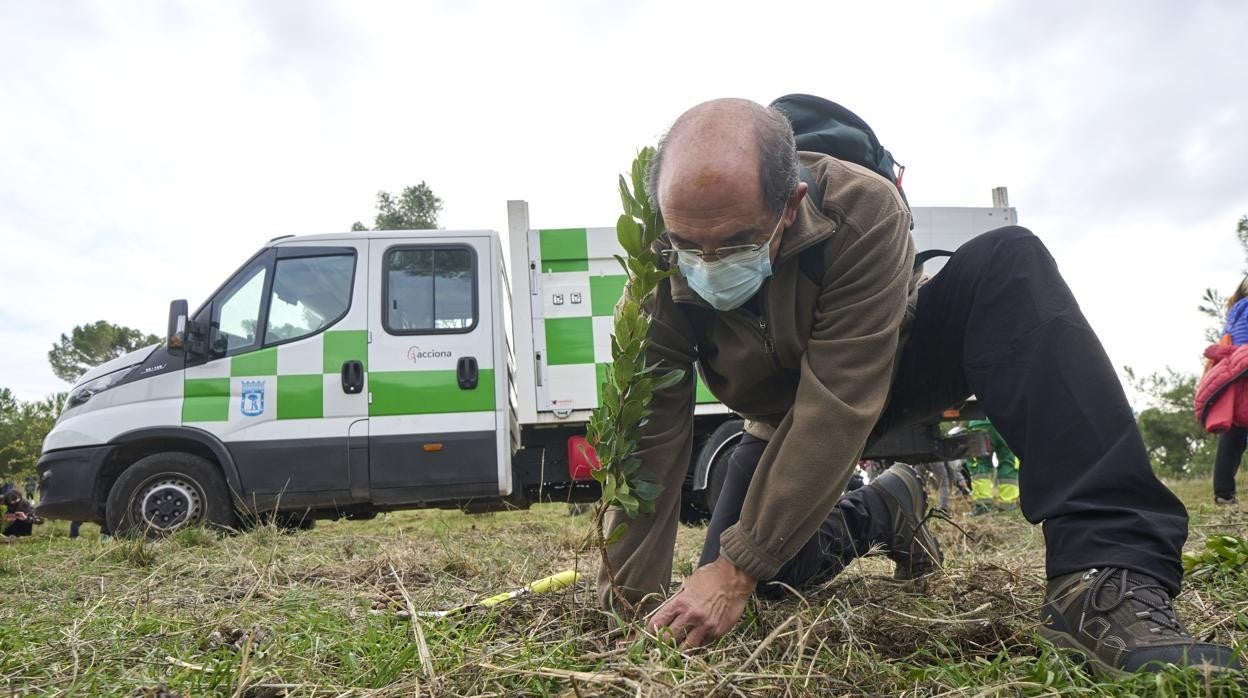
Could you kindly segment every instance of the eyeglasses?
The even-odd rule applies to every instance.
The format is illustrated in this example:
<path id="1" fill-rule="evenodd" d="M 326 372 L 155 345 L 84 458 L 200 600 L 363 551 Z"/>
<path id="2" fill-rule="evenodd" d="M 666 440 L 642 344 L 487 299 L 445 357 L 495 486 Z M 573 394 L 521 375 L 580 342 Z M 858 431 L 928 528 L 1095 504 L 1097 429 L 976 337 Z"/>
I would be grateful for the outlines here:
<path id="1" fill-rule="evenodd" d="M 692 264 L 707 261 L 707 257 L 712 257 L 714 261 L 733 263 L 747 260 L 764 248 L 770 245 L 780 230 L 784 217 L 783 209 L 775 227 L 765 242 L 755 244 L 727 246 L 718 248 L 708 253 L 697 249 L 679 248 L 672 241 L 672 247 L 660 251 L 660 255 L 670 264 L 676 264 L 683 260 L 686 264 Z"/>

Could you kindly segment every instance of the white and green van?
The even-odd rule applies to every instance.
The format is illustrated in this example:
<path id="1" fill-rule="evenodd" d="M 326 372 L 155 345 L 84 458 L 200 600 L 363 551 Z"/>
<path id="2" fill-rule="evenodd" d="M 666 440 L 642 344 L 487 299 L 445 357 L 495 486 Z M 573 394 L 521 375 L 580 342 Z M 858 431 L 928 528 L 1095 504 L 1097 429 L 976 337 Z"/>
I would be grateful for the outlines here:
<path id="1" fill-rule="evenodd" d="M 104 523 L 114 530 L 165 532 L 196 522 L 236 525 L 238 513 L 302 518 L 369 517 L 380 511 L 425 507 L 460 507 L 475 511 L 526 506 L 533 501 L 587 501 L 598 497 L 592 450 L 580 448 L 610 354 L 611 312 L 623 286 L 614 228 L 532 229 L 525 202 L 508 202 L 510 265 L 504 265 L 505 243 L 497 231 L 411 231 L 350 233 L 277 238 L 264 245 L 191 314 L 185 301 L 171 303 L 167 342 L 120 357 L 89 371 L 76 383 L 38 461 L 41 516 Z M 686 481 L 686 515 L 697 518 L 713 507 L 716 469 L 740 434 L 740 421 L 699 384 L 695 420 L 696 445 Z M 957 218 L 959 239 L 1015 221 L 1014 209 L 999 205 L 974 220 Z"/>

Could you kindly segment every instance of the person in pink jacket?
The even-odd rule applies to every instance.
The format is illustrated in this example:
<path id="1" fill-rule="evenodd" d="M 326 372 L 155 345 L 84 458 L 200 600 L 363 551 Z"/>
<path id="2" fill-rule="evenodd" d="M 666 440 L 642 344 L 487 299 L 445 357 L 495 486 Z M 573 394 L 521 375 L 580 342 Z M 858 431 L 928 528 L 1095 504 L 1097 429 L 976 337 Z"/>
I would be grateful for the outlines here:
<path id="1" fill-rule="evenodd" d="M 1248 428 L 1241 426 L 1233 426 L 1220 435 L 1215 460 L 1213 478 L 1214 502 L 1220 505 L 1228 505 L 1237 503 L 1235 477 L 1240 465 L 1248 436 Z M 1233 346 L 1248 344 L 1248 277 L 1245 277 L 1227 302 L 1224 335 L 1228 335 Z"/>

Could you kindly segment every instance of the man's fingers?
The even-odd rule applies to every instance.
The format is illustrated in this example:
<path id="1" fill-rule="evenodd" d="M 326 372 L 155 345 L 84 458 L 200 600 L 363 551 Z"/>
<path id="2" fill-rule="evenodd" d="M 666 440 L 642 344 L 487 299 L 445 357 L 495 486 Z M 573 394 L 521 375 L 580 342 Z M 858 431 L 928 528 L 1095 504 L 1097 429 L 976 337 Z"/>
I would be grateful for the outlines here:
<path id="1" fill-rule="evenodd" d="M 652 616 L 649 626 L 651 630 L 661 641 L 683 646 L 687 641 L 688 636 L 692 630 L 698 627 L 698 623 L 691 616 L 691 612 L 682 599 L 675 597 Z"/>
<path id="2" fill-rule="evenodd" d="M 673 620 L 680 614 L 683 605 L 680 599 L 679 594 L 665 603 L 658 609 L 654 613 L 647 624 L 647 628 L 653 633 L 657 633 L 660 628 L 671 625 Z"/>
<path id="3" fill-rule="evenodd" d="M 709 628 L 704 624 L 699 624 L 692 627 L 681 644 L 682 649 L 690 649 L 700 647 L 714 640 L 710 635 Z"/>

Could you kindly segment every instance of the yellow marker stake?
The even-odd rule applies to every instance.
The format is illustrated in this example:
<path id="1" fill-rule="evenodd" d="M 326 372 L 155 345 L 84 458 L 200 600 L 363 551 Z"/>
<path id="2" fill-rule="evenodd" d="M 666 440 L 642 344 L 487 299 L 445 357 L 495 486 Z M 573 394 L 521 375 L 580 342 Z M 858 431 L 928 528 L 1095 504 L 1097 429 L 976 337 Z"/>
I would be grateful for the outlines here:
<path id="1" fill-rule="evenodd" d="M 549 593 L 567 588 L 575 584 L 580 578 L 579 573 L 573 570 L 568 570 L 552 576 L 535 581 L 525 587 L 486 598 L 474 604 L 445 611 L 430 611 L 417 613 L 418 615 L 428 617 L 442 617 L 465 610 L 474 606 L 492 607 L 528 593 Z"/>

